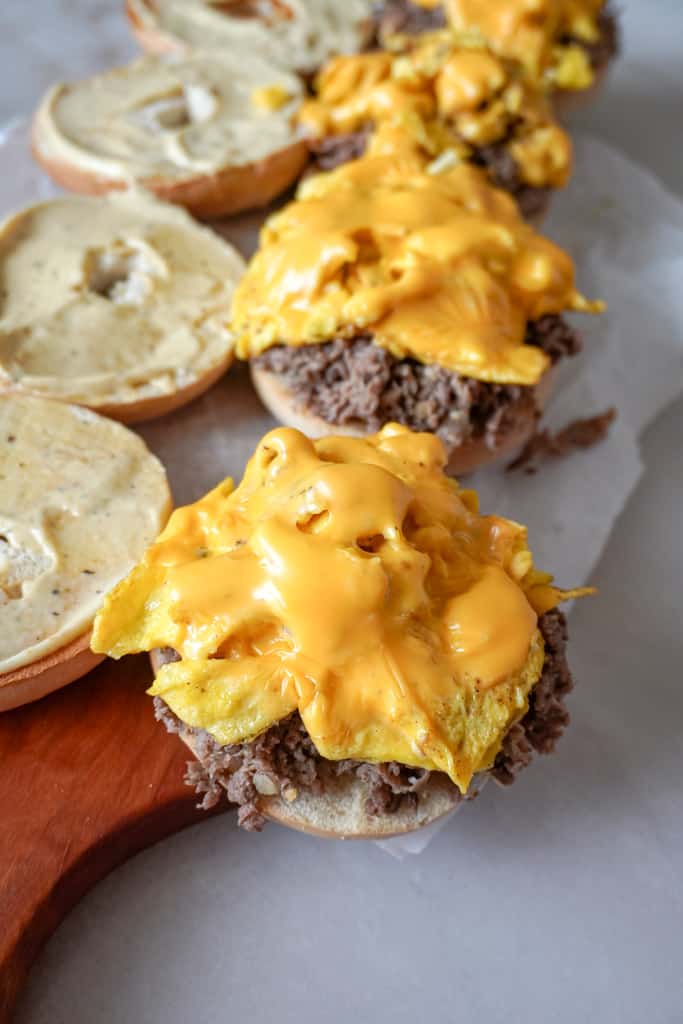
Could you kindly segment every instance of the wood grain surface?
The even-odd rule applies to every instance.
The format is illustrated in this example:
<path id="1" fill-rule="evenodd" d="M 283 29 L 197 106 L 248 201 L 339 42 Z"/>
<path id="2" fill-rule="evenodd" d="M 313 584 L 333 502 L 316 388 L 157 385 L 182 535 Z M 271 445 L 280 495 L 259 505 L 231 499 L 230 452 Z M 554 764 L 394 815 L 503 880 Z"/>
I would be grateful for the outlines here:
<path id="1" fill-rule="evenodd" d="M 188 752 L 177 737 L 168 735 L 154 718 L 151 699 L 144 693 L 152 678 L 146 656 L 115 663 L 109 660 L 78 682 L 31 705 L 0 715 L 0 1023 L 9 1022 L 19 991 L 40 948 L 72 906 L 106 873 L 136 852 L 207 815 L 195 808 L 196 796 L 182 781 Z"/>

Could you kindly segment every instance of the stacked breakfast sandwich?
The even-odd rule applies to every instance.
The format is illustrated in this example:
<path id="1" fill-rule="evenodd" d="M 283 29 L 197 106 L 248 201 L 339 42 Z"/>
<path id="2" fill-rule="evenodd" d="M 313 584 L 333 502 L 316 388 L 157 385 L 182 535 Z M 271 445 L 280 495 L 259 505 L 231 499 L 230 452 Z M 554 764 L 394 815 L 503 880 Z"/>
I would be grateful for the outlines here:
<path id="1" fill-rule="evenodd" d="M 603 310 L 579 291 L 573 259 L 538 229 L 553 194 L 572 178 L 571 144 L 557 111 L 595 90 L 617 48 L 616 22 L 601 0 L 468 0 L 350 0 L 342 5 L 321 0 L 127 0 L 126 14 L 146 54 L 128 65 L 50 89 L 33 116 L 33 156 L 55 181 L 73 193 L 14 213 L 0 228 L 0 476 L 6 483 L 0 497 L 0 711 L 40 698 L 87 672 L 102 658 L 150 652 L 156 717 L 194 753 L 187 775 L 207 808 L 227 794 L 245 828 L 259 831 L 267 818 L 322 835 L 367 837 L 411 831 L 433 821 L 475 793 L 487 776 L 508 785 L 537 753 L 550 752 L 567 724 L 567 629 L 558 604 L 587 590 L 561 591 L 535 566 L 522 525 L 479 511 L 476 495 L 452 477 L 510 457 L 533 435 L 563 359 L 579 354 L 582 340 L 565 315 Z M 225 479 L 203 498 L 174 512 L 163 466 L 128 425 L 175 412 L 222 378 L 235 358 L 248 361 L 257 394 L 282 425 L 260 441 L 238 487 Z M 266 217 L 250 264 L 214 230 L 218 219 L 273 203 L 290 190 L 289 198 Z"/>

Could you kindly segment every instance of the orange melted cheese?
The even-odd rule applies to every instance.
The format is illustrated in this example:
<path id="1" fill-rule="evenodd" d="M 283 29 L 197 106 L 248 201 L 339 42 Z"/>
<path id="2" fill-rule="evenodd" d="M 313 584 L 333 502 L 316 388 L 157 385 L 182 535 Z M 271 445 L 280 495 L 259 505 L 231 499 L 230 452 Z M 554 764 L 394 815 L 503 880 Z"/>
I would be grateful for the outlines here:
<path id="1" fill-rule="evenodd" d="M 451 33 L 442 30 L 419 38 L 410 52 L 395 57 L 385 51 L 337 57 L 329 61 L 317 79 L 317 98 L 304 103 L 299 114 L 300 123 L 315 137 L 358 131 L 371 125 L 384 136 L 379 146 L 384 153 L 406 149 L 420 153 L 425 166 L 445 152 L 458 160 L 472 158 L 478 148 L 505 141 L 506 148 L 515 161 L 521 181 L 535 187 L 563 187 L 570 173 L 572 152 L 569 137 L 555 121 L 543 93 L 519 72 L 516 65 L 498 58 L 484 48 L 458 48 Z M 386 121 L 391 125 L 388 146 Z"/>
<path id="2" fill-rule="evenodd" d="M 564 88 L 585 89 L 592 83 L 594 75 L 585 51 L 575 43 L 562 41 L 569 37 L 591 43 L 599 38 L 598 18 L 605 6 L 604 0 L 443 0 L 453 30 L 485 41 L 495 52 L 518 61 L 535 77 Z"/>
<path id="3" fill-rule="evenodd" d="M 534 386 L 550 363 L 541 349 L 523 343 L 528 320 L 569 309 L 595 311 L 602 306 L 588 303 L 575 289 L 573 263 L 568 255 L 524 223 L 509 195 L 488 185 L 480 170 L 463 164 L 437 175 L 422 172 L 408 153 L 399 160 L 383 155 L 365 157 L 307 181 L 296 199 L 267 221 L 261 233 L 260 247 L 233 295 L 232 323 L 238 355 L 247 359 L 278 343 L 295 346 L 371 332 L 375 341 L 400 359 L 409 356 L 480 380 Z"/>
<path id="4" fill-rule="evenodd" d="M 152 688 L 186 724 L 206 729 L 222 744 L 247 741 L 297 709 L 320 755 L 329 759 L 390 760 L 444 771 L 465 791 L 473 774 L 490 765 L 509 726 L 525 712 L 529 691 L 539 677 L 545 656 L 536 618 L 562 596 L 533 566 L 523 526 L 478 512 L 475 495 L 443 475 L 444 449 L 436 437 L 393 425 L 364 440 L 334 437 L 312 442 L 293 429 L 276 429 L 263 439 L 236 490 L 228 479 L 195 504 L 178 510 L 138 567 L 108 596 L 94 626 L 93 649 L 116 656 L 170 645 L 183 659 L 162 667 Z"/>

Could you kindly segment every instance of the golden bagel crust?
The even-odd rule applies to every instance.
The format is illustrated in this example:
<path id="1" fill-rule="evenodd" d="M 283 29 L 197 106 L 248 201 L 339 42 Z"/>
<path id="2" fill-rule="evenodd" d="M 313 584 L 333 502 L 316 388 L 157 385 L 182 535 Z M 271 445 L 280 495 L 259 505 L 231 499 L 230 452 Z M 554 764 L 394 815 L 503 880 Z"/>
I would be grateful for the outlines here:
<path id="1" fill-rule="evenodd" d="M 289 802 L 280 797 L 262 797 L 257 808 L 264 817 L 298 831 L 324 838 L 345 839 L 382 839 L 415 831 L 437 820 L 452 811 L 462 800 L 460 793 L 445 775 L 433 772 L 425 787 L 419 792 L 417 808 L 402 808 L 390 814 L 367 815 L 364 806 L 368 794 L 367 785 L 352 774 L 327 780 L 324 791 L 320 794 L 303 792 L 293 801 Z M 151 665 L 155 673 L 167 659 L 162 652 L 155 650 L 150 653 Z M 189 729 L 181 729 L 179 736 L 196 758 L 194 739 Z"/>
<path id="2" fill-rule="evenodd" d="M 0 676 L 0 713 L 40 699 L 48 694 L 65 686 L 86 674 L 103 660 L 105 656 L 90 651 L 90 631 L 56 651 L 33 663 L 4 674 Z"/>
<path id="3" fill-rule="evenodd" d="M 250 369 L 254 386 L 264 405 L 278 421 L 287 426 L 293 427 L 314 438 L 332 433 L 358 437 L 367 432 L 360 426 L 330 424 L 314 414 L 297 407 L 290 392 L 283 386 L 277 375 L 256 366 L 252 362 Z M 538 419 L 531 407 L 522 398 L 517 416 L 518 426 L 507 435 L 503 444 L 493 450 L 488 447 L 483 439 L 470 440 L 450 451 L 447 472 L 452 475 L 462 476 L 486 465 L 512 459 L 534 432 Z M 556 374 L 552 368 L 543 375 L 533 390 L 536 409 L 541 412 L 550 398 L 555 386 Z"/>
<path id="4" fill-rule="evenodd" d="M 140 184 L 153 193 L 161 200 L 181 206 L 201 220 L 210 220 L 265 206 L 288 188 L 304 168 L 308 158 L 306 143 L 298 139 L 285 149 L 277 151 L 263 160 L 237 167 L 226 168 L 216 173 L 173 182 L 157 178 L 145 178 Z M 55 182 L 69 191 L 94 196 L 127 189 L 128 184 L 125 180 L 103 178 L 72 163 L 51 157 L 44 148 L 39 112 L 34 120 L 31 133 L 31 147 L 33 156 Z"/>

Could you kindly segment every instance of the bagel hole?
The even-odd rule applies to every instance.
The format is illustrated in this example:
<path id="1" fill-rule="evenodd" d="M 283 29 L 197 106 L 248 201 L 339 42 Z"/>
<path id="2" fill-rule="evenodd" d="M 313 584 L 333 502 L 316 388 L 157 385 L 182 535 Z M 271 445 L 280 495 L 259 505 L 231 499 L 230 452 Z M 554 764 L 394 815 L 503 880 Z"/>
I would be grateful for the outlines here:
<path id="1" fill-rule="evenodd" d="M 112 302 L 122 301 L 123 297 L 129 294 L 133 287 L 134 275 L 142 270 L 140 253 L 133 251 L 124 251 L 114 252 L 105 250 L 95 254 L 89 269 L 87 284 L 90 291 Z"/>
<path id="2" fill-rule="evenodd" d="M 139 109 L 137 117 L 141 119 L 145 126 L 155 132 L 174 132 L 192 125 L 204 123 L 213 117 L 217 108 L 217 97 L 208 87 L 190 82 L 170 95 L 146 104 Z"/>

